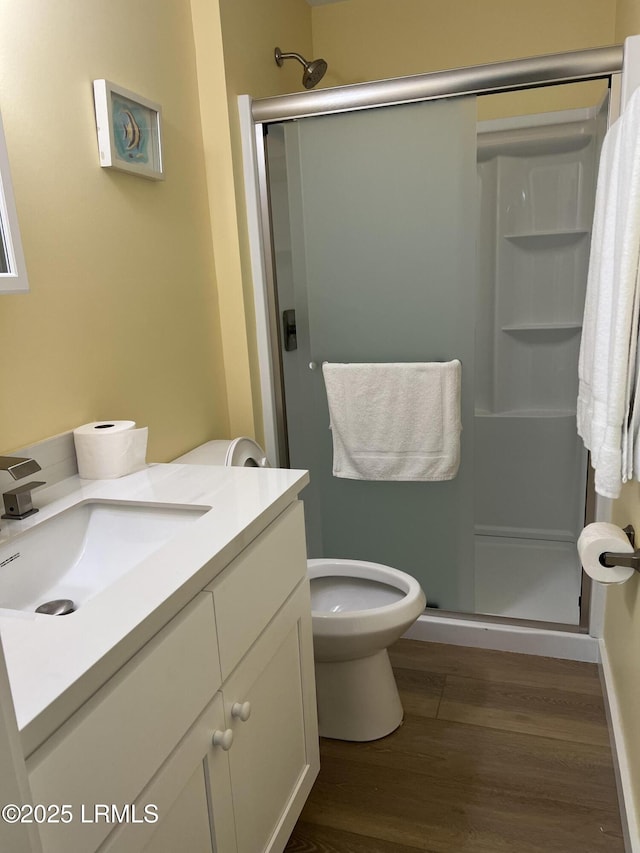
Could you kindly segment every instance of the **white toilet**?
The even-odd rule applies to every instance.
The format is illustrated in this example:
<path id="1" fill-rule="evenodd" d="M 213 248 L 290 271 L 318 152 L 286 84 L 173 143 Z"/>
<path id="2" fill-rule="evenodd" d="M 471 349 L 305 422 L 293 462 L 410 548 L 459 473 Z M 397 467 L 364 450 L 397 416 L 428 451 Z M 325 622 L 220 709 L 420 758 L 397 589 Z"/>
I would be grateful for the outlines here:
<path id="1" fill-rule="evenodd" d="M 378 739 L 394 731 L 402 723 L 403 711 L 387 650 L 417 619 L 426 606 L 426 597 L 417 580 L 410 575 L 380 564 L 361 561 L 333 559 L 313 559 L 308 561 L 308 573 L 310 580 L 319 728 L 320 734 L 325 737 L 352 741 L 366 741 Z"/>
<path id="2" fill-rule="evenodd" d="M 353 741 L 366 741 L 378 739 L 394 731 L 402 722 L 403 712 L 387 650 L 416 620 L 426 605 L 426 598 L 418 582 L 410 575 L 380 564 L 353 560 L 329 559 L 312 559 L 307 561 L 310 580 L 313 634 L 319 725 L 320 734 L 325 737 Z M 250 438 L 240 437 L 235 439 L 210 441 L 174 459 L 176 463 L 270 468 L 264 450 Z"/>

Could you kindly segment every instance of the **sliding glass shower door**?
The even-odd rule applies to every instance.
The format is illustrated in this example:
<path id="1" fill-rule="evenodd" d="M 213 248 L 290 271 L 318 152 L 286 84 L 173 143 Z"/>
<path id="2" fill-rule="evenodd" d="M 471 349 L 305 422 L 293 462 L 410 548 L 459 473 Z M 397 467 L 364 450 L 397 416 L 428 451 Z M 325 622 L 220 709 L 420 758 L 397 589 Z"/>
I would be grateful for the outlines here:
<path id="1" fill-rule="evenodd" d="M 283 321 L 283 359 L 290 465 L 311 470 L 311 484 L 304 492 L 309 555 L 370 560 L 390 565 L 418 577 L 431 605 L 457 610 L 474 609 L 473 532 L 475 254 L 477 199 L 475 99 L 470 97 L 301 120 L 269 128 L 268 143 L 271 199 L 280 314 Z M 462 362 L 462 455 L 457 478 L 444 482 L 365 482 L 333 478 L 328 408 L 321 368 L 322 362 L 389 362 L 446 361 L 454 359 Z"/>
<path id="2" fill-rule="evenodd" d="M 585 513 L 586 454 L 576 431 L 577 366 L 599 152 L 606 127 L 607 110 L 601 89 L 595 106 L 552 110 L 527 114 L 526 94 L 521 94 L 517 116 L 496 109 L 501 118 L 477 122 L 475 97 L 462 97 L 270 124 L 267 139 L 272 226 L 281 332 L 281 357 L 291 467 L 309 468 L 312 482 L 304 494 L 310 556 L 362 559 L 388 564 L 416 576 L 424 588 L 429 605 L 449 610 L 578 626 L 580 619 L 581 570 L 575 546 Z M 366 482 L 332 477 L 332 444 L 322 362 L 382 362 L 451 361 L 462 362 L 461 463 L 456 479 L 443 482 Z M 483 112 L 495 109 L 498 95 L 477 100 Z"/>
<path id="3" fill-rule="evenodd" d="M 291 467 L 309 468 L 312 482 L 304 493 L 309 555 L 370 560 L 394 566 L 418 577 L 430 606 L 456 612 L 577 626 L 587 624 L 580 600 L 584 578 L 576 551 L 576 539 L 585 522 L 587 457 L 576 429 L 577 367 L 598 163 L 608 118 L 606 82 L 599 80 L 531 90 L 438 100 L 270 123 L 266 142 L 285 413 Z M 462 362 L 461 461 L 458 477 L 448 482 L 365 482 L 333 478 L 329 413 L 321 367 L 323 362 L 382 362 L 451 361 Z"/>

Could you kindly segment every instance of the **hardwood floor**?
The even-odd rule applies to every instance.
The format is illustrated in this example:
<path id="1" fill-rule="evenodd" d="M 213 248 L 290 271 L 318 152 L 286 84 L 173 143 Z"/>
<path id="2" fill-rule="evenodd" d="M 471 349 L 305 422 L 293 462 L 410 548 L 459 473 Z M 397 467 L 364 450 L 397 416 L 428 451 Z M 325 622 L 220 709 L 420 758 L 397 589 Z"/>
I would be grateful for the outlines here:
<path id="1" fill-rule="evenodd" d="M 287 846 L 288 853 L 575 853 L 625 853 L 609 741 L 596 665 L 407 640 L 401 640 L 389 651 L 405 711 L 405 722 L 396 732 L 378 741 L 361 744 L 321 739 L 321 772 Z"/>

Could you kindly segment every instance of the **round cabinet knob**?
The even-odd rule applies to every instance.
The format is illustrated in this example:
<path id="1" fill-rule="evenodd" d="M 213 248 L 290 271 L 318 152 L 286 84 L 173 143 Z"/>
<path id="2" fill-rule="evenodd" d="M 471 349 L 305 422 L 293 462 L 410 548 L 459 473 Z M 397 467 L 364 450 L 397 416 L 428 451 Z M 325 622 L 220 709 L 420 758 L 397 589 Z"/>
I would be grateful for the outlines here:
<path id="1" fill-rule="evenodd" d="M 233 742 L 233 732 L 230 728 L 224 731 L 216 730 L 213 735 L 212 740 L 213 745 L 221 747 L 224 751 L 228 751 L 230 749 Z"/>
<path id="2" fill-rule="evenodd" d="M 244 722 L 248 720 L 250 716 L 251 712 L 251 705 L 249 701 L 245 701 L 244 703 L 237 702 L 232 705 L 231 710 L 231 716 L 240 720 Z"/>

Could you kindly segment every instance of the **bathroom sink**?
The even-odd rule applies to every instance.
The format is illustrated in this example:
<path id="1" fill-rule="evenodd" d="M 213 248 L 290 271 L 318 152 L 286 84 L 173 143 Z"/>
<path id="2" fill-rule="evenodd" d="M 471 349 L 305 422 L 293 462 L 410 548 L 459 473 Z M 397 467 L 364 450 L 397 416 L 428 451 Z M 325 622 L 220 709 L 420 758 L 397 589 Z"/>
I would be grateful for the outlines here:
<path id="1" fill-rule="evenodd" d="M 186 506 L 167 506 L 129 502 L 85 501 L 47 519 L 0 545 L 0 608 L 33 612 L 44 603 L 60 599 L 72 600 L 74 609 L 81 606 L 167 542 L 176 534 L 206 513 L 209 508 Z"/>

